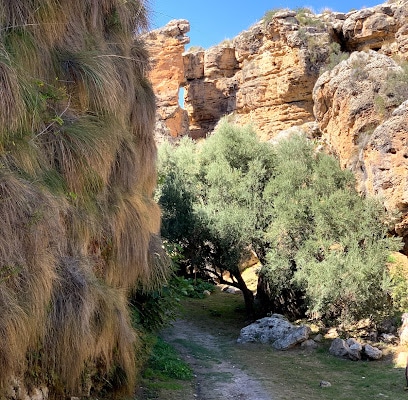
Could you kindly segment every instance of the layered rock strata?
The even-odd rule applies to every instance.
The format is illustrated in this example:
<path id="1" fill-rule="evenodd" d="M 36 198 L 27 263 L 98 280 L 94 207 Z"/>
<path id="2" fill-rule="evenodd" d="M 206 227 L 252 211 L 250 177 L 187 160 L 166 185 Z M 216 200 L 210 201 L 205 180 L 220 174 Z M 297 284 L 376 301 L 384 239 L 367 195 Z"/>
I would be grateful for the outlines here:
<path id="1" fill-rule="evenodd" d="M 390 58 L 371 50 L 367 52 L 353 52 L 349 59 L 339 64 L 331 71 L 324 74 L 318 79 L 313 93 L 315 115 L 324 141 L 328 147 L 339 159 L 342 166 L 351 169 L 356 176 L 359 191 L 366 195 L 375 195 L 382 199 L 387 210 L 397 210 L 402 217 L 395 227 L 397 234 L 405 239 L 405 253 L 408 253 L 408 100 L 399 105 L 401 99 L 408 97 L 408 77 L 401 68 Z"/>
<path id="2" fill-rule="evenodd" d="M 152 31 L 143 37 L 149 50 L 152 68 L 149 75 L 151 81 L 155 92 L 157 105 L 157 120 L 156 129 L 160 134 L 172 137 L 180 136 L 188 132 L 188 117 L 186 112 L 179 104 L 179 92 L 185 81 L 185 76 L 183 59 L 182 55 L 185 49 L 185 45 L 189 43 L 189 37 L 185 35 L 190 31 L 190 25 L 188 21 L 184 20 L 172 20 L 165 27 Z"/>

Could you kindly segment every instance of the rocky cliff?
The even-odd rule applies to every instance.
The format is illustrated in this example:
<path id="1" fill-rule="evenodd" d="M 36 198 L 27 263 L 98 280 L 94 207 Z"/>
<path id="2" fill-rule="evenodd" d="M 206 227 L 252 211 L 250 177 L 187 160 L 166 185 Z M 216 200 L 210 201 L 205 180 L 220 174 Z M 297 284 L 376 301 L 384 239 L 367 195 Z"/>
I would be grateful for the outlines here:
<path id="1" fill-rule="evenodd" d="M 193 137 L 203 137 L 213 129 L 223 115 L 228 115 L 238 124 L 251 123 L 265 141 L 279 136 L 280 132 L 295 127 L 310 127 L 310 122 L 318 125 L 312 136 L 319 136 L 326 149 L 338 157 L 342 166 L 350 169 L 356 174 L 359 190 L 366 195 L 381 195 L 387 208 L 398 210 L 402 216 L 395 229 L 406 241 L 405 249 L 408 254 L 408 130 L 407 125 L 408 69 L 404 64 L 408 58 L 408 0 L 399 0 L 370 8 L 344 13 L 328 12 L 317 15 L 307 10 L 267 12 L 262 20 L 233 39 L 206 50 L 190 50 L 184 53 L 185 35 L 189 28 L 187 21 L 173 21 L 163 28 L 151 33 L 152 40 L 150 49 L 153 60 L 158 60 L 151 76 L 159 101 L 158 123 L 165 126 L 172 136 L 187 134 Z M 185 89 L 185 111 L 178 106 L 178 90 L 182 85 Z M 174 110 L 183 117 L 174 119 Z M 172 97 L 171 102 L 161 100 Z"/>

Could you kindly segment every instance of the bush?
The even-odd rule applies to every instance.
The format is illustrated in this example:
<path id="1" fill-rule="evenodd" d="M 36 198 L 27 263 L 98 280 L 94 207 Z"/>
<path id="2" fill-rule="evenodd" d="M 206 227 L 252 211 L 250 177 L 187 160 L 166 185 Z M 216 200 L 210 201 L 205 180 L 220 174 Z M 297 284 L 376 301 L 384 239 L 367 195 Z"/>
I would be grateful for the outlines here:
<path id="1" fill-rule="evenodd" d="M 385 86 L 375 98 L 374 103 L 376 110 L 384 117 L 388 116 L 392 111 L 406 100 L 408 99 L 408 61 L 401 61 L 399 70 L 394 70 L 389 72 L 386 79 Z"/>
<path id="2" fill-rule="evenodd" d="M 266 12 L 263 17 L 264 24 L 266 25 L 272 21 L 275 15 L 279 12 L 284 11 L 289 9 L 279 8 L 275 8 L 267 11 Z"/>
<path id="3" fill-rule="evenodd" d="M 303 7 L 295 9 L 296 13 L 296 17 L 295 17 L 301 26 L 307 26 L 319 28 L 323 28 L 325 25 L 325 23 L 315 16 L 314 12 L 309 8 Z"/>
<path id="4" fill-rule="evenodd" d="M 272 296 L 278 297 L 289 288 L 298 293 L 303 292 L 308 315 L 327 318 L 332 321 L 356 320 L 383 311 L 388 306 L 386 286 L 383 278 L 386 273 L 386 263 L 389 252 L 399 248 L 400 243 L 387 236 L 386 216 L 382 206 L 372 199 L 362 199 L 354 189 L 354 180 L 350 172 L 341 170 L 336 160 L 324 154 L 315 155 L 313 145 L 300 137 L 278 144 L 276 174 L 268 191 L 268 199 L 274 212 L 274 218 L 268 229 L 270 247 L 262 273 L 267 279 Z"/>

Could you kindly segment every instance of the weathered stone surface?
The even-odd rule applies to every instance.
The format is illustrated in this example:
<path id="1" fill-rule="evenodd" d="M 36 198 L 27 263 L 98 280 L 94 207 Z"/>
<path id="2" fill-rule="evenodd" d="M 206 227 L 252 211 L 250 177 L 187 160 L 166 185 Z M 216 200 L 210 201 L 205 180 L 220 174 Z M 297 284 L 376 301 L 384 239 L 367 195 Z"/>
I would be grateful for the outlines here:
<path id="1" fill-rule="evenodd" d="M 316 341 L 312 339 L 309 339 L 302 342 L 300 346 L 305 349 L 315 349 L 319 346 L 318 345 Z"/>
<path id="2" fill-rule="evenodd" d="M 348 357 L 352 360 L 356 361 L 361 360 L 361 353 L 363 349 L 363 347 L 357 340 L 353 338 L 350 338 L 346 340 L 346 342 L 349 347 L 348 353 Z"/>
<path id="3" fill-rule="evenodd" d="M 298 344 L 303 342 L 308 339 L 310 332 L 310 328 L 307 326 L 301 326 L 299 327 L 292 327 L 290 331 L 285 334 L 277 340 L 272 343 L 273 347 L 278 350 L 286 350 Z"/>
<path id="4" fill-rule="evenodd" d="M 342 339 L 341 338 L 337 338 L 333 340 L 329 349 L 329 353 L 337 357 L 347 358 L 349 353 L 349 347 L 346 342 Z"/>
<path id="5" fill-rule="evenodd" d="M 408 101 L 406 101 L 392 113 L 391 117 L 378 126 L 370 136 L 366 145 L 362 150 L 359 156 L 359 170 L 356 171 L 360 191 L 367 194 L 380 196 L 383 200 L 386 208 L 391 210 L 396 209 L 402 214 L 402 220 L 396 225 L 396 230 L 399 235 L 404 238 L 405 244 L 405 253 L 408 253 L 408 231 L 406 222 L 408 215 Z"/>
<path id="6" fill-rule="evenodd" d="M 241 329 L 240 335 L 236 342 L 241 343 L 247 343 L 251 342 L 270 343 L 275 349 L 282 350 L 286 350 L 308 339 L 310 332 L 310 328 L 307 326 L 296 326 L 292 324 L 284 317 L 278 314 L 273 314 L 272 316 L 263 318 Z"/>
<path id="7" fill-rule="evenodd" d="M 326 381 L 320 381 L 319 386 L 323 388 L 331 387 L 332 386 L 330 382 Z"/>
<path id="8" fill-rule="evenodd" d="M 158 121 L 163 121 L 169 136 L 176 137 L 188 133 L 188 117 L 186 111 L 179 106 L 179 91 L 185 80 L 183 55 L 185 44 L 189 43 L 189 38 L 185 35 L 190 29 L 189 21 L 183 20 L 172 20 L 165 27 L 154 30 L 144 36 L 145 41 L 150 54 L 152 65 L 152 69 L 149 75 L 151 81 L 157 98 L 157 115 Z"/>
<path id="9" fill-rule="evenodd" d="M 231 44 L 216 46 L 205 51 L 202 61 L 203 67 L 199 66 L 199 53 L 188 53 L 184 55 L 187 73 L 186 98 L 186 106 L 190 119 L 190 130 L 197 136 L 202 136 L 211 131 L 222 116 L 234 112 L 237 123 L 244 124 L 251 122 L 263 139 L 269 139 L 281 130 L 313 120 L 311 95 L 314 83 L 318 75 L 318 69 L 311 61 L 309 36 L 313 38 L 314 51 L 319 48 L 325 49 L 325 45 L 331 40 L 325 28 L 310 35 L 306 30 L 301 30 L 293 12 L 276 14 L 272 21 L 267 25 L 262 21 L 236 37 Z M 327 54 L 322 50 L 323 56 Z"/>
<path id="10" fill-rule="evenodd" d="M 183 54 L 183 61 L 185 74 L 185 78 L 188 82 L 188 80 L 196 79 L 200 79 L 204 77 L 204 57 L 205 51 L 196 51 L 194 52 L 188 52 Z"/>
<path id="11" fill-rule="evenodd" d="M 368 344 L 365 344 L 364 347 L 364 352 L 367 357 L 373 360 L 378 360 L 382 358 L 382 351 L 379 349 Z"/>
<path id="12" fill-rule="evenodd" d="M 344 50 L 355 51 L 374 49 L 382 54 L 408 56 L 408 0 L 394 2 L 347 13 L 328 12 L 312 17 L 320 23 L 302 25 L 296 17 L 296 11 L 286 10 L 276 13 L 269 23 L 261 21 L 232 40 L 206 50 L 190 51 L 182 55 L 188 39 L 185 34 L 190 29 L 186 20 L 171 21 L 166 27 L 151 32 L 147 37 L 149 50 L 155 63 L 151 76 L 158 98 L 159 118 L 165 121 L 171 119 L 169 133 L 175 136 L 190 128 L 194 137 L 203 136 L 212 130 L 222 116 L 234 112 L 237 116 L 236 121 L 242 124 L 252 123 L 262 138 L 269 139 L 281 130 L 313 120 L 313 108 L 311 93 L 321 65 L 329 56 L 333 41 L 339 42 Z M 178 106 L 178 88 L 186 83 L 186 107 L 189 119 L 187 125 L 185 113 Z M 174 107 L 163 111 L 167 106 Z"/>
<path id="13" fill-rule="evenodd" d="M 377 126 L 384 121 L 385 116 L 378 112 L 375 106 L 375 98 L 386 89 L 386 78 L 390 71 L 397 71 L 399 68 L 393 60 L 386 56 L 377 53 L 373 51 L 352 53 L 349 59 L 342 62 L 333 69 L 322 74 L 317 81 L 313 91 L 314 105 L 314 112 L 323 137 L 338 157 L 343 167 L 354 167 L 358 159 L 359 152 L 364 143 L 364 138 Z"/>
<path id="14" fill-rule="evenodd" d="M 342 166 L 350 169 L 356 174 L 359 191 L 367 195 L 377 195 L 383 198 L 385 207 L 390 210 L 397 209 L 402 213 L 402 217 L 395 230 L 405 239 L 405 252 L 408 252 L 408 149 L 408 102 L 404 103 L 392 112 L 398 103 L 396 93 L 387 81 L 388 73 L 400 71 L 400 67 L 390 58 L 372 51 L 353 53 L 348 60 L 342 62 L 331 71 L 325 73 L 318 79 L 313 94 L 315 102 L 314 109 L 316 118 L 322 133 L 322 137 L 329 145 L 330 151 L 337 155 Z M 377 108 L 378 98 L 386 100 L 381 111 Z"/>

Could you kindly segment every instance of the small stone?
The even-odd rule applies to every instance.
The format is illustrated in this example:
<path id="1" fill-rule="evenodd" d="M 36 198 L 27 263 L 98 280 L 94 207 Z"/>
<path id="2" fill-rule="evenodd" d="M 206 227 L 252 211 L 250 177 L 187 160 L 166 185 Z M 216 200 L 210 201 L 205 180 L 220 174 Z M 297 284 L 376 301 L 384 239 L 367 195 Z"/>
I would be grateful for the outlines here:
<path id="1" fill-rule="evenodd" d="M 330 382 L 322 380 L 321 382 L 320 380 L 319 386 L 323 388 L 331 387 L 332 386 Z"/>
<path id="2" fill-rule="evenodd" d="M 322 342 L 323 338 L 322 333 L 321 335 L 320 333 L 316 335 L 313 339 L 315 342 L 320 343 Z"/>
<path id="3" fill-rule="evenodd" d="M 301 343 L 300 347 L 307 349 L 315 349 L 319 346 L 318 345 L 314 340 L 310 339 L 308 339 Z"/>
<path id="4" fill-rule="evenodd" d="M 203 293 L 203 295 L 207 297 L 211 295 L 211 292 L 208 290 L 204 290 Z"/>

